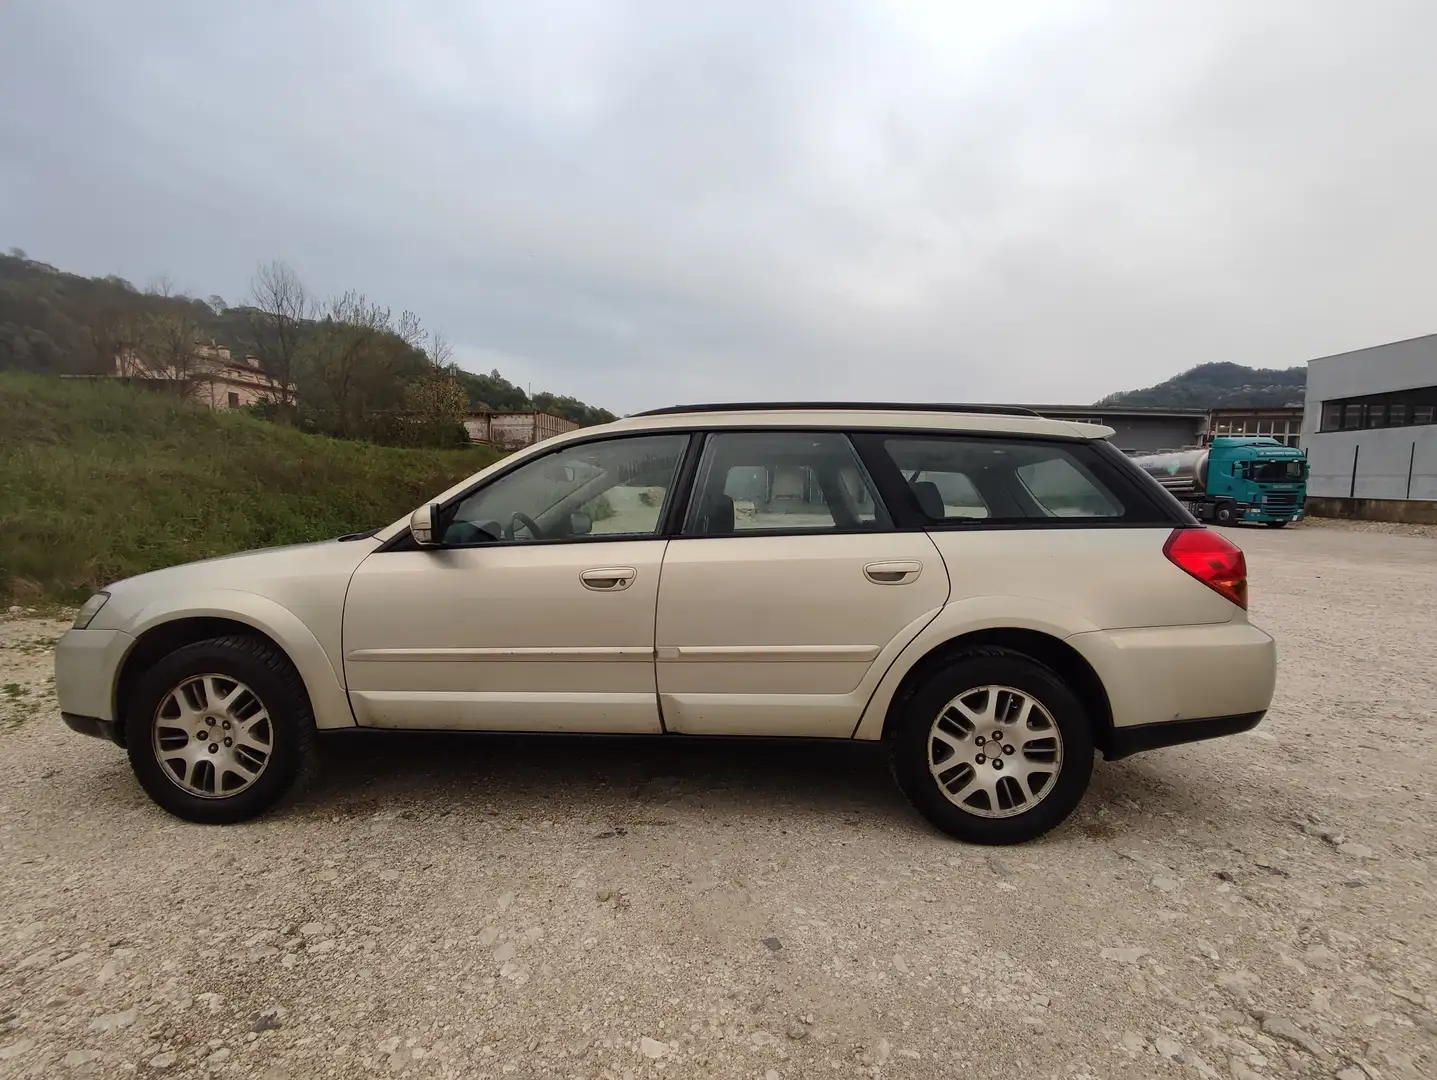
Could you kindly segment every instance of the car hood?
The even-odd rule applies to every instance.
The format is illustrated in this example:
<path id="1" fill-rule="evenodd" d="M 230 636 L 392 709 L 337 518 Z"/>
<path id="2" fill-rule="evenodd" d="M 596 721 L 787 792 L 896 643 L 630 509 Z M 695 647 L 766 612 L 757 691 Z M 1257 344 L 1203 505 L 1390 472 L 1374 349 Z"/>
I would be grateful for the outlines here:
<path id="1" fill-rule="evenodd" d="M 146 573 L 114 583 L 106 588 L 111 597 L 94 624 L 123 629 L 142 612 L 185 609 L 203 596 L 240 592 L 261 596 L 295 612 L 341 608 L 348 581 L 359 564 L 380 545 L 378 540 L 367 536 L 352 540 L 335 540 L 259 549 L 201 560 Z"/>

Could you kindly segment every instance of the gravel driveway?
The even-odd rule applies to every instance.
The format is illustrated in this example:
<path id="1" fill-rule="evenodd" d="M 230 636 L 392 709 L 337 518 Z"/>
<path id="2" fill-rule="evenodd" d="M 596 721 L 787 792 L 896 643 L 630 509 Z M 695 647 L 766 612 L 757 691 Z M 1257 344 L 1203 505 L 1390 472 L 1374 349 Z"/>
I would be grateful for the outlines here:
<path id="1" fill-rule="evenodd" d="M 354 736 L 330 738 L 320 784 L 282 816 L 220 830 L 170 820 L 143 797 L 117 748 L 63 730 L 47 688 L 57 622 L 11 617 L 0 634 L 0 1076 L 283 1077 L 985 1077 L 1336 1077 L 1347 1080 L 1437 1076 L 1437 722 L 1437 539 L 1312 523 L 1282 531 L 1239 530 L 1253 569 L 1253 617 L 1280 639 L 1279 694 L 1269 721 L 1252 734 L 1097 766 L 1092 792 L 1066 827 L 1023 849 L 965 848 L 934 833 L 905 804 L 870 746 Z"/>

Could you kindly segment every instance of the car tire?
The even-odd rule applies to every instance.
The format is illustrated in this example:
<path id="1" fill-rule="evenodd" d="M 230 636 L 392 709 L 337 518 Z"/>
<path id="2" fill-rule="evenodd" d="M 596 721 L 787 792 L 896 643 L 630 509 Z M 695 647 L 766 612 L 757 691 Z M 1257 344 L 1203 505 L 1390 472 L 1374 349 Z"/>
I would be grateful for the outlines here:
<path id="1" fill-rule="evenodd" d="M 886 736 L 890 761 L 897 783 L 916 809 L 933 825 L 954 838 L 975 844 L 1008 845 L 1031 841 L 1064 822 L 1080 801 L 1090 781 L 1094 754 L 1091 721 L 1079 698 L 1057 673 L 1027 655 L 1003 648 L 973 648 L 957 653 L 922 682 L 904 704 Z M 983 746 L 1000 746 L 997 754 L 983 754 Z"/>
<path id="2" fill-rule="evenodd" d="M 204 824 L 230 824 L 254 818 L 302 790 L 313 774 L 317 761 L 317 734 L 311 706 L 301 678 L 283 651 L 264 638 L 234 634 L 187 645 L 165 656 L 141 677 L 125 709 L 126 745 L 132 768 L 144 791 L 163 809 L 184 820 Z"/>
<path id="3" fill-rule="evenodd" d="M 1221 505 L 1214 511 L 1214 519 L 1218 525 L 1232 525 L 1236 516 L 1233 508 L 1229 505 Z"/>

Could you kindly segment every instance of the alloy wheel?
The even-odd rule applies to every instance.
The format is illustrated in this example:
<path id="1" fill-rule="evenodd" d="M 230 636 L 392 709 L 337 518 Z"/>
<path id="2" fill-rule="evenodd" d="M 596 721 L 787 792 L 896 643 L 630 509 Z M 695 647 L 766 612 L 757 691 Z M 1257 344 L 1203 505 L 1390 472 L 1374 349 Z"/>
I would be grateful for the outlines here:
<path id="1" fill-rule="evenodd" d="M 249 788 L 264 772 L 273 753 L 274 731 L 267 708 L 250 687 L 228 675 L 204 674 L 184 679 L 162 698 L 156 713 L 152 737 L 152 749 L 166 776 L 185 792 L 205 799 L 228 798 Z"/>
<path id="2" fill-rule="evenodd" d="M 964 691 L 941 708 L 930 729 L 928 743 L 928 765 L 935 782 L 948 801 L 967 813 L 986 818 L 1008 818 L 1030 811 L 1052 791 L 1063 764 L 1063 738 L 1050 712 L 1034 696 L 1008 686 L 986 685 Z"/>

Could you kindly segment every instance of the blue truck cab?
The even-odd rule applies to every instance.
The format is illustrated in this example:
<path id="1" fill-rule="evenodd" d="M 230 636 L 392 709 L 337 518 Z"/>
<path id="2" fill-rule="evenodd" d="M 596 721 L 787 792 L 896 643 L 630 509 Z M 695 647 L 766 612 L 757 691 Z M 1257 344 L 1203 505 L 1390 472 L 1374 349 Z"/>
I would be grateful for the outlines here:
<path id="1" fill-rule="evenodd" d="M 1207 448 L 1135 457 L 1133 461 L 1154 477 L 1201 520 L 1226 524 L 1249 522 L 1278 527 L 1303 518 L 1309 467 L 1305 453 L 1267 436 L 1216 436 Z"/>

